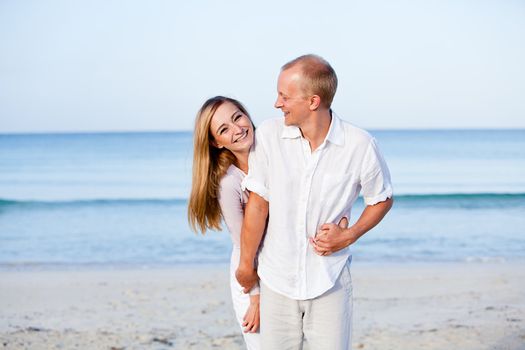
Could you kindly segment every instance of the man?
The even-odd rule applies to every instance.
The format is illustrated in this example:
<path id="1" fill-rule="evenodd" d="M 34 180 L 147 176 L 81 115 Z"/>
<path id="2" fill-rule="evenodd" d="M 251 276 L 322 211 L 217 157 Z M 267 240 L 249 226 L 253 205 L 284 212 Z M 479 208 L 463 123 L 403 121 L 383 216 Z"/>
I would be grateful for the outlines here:
<path id="1" fill-rule="evenodd" d="M 304 55 L 282 66 L 278 81 L 278 95 L 275 107 L 283 110 L 284 118 L 265 121 L 257 129 L 255 146 L 250 155 L 249 173 L 243 183 L 251 192 L 245 212 L 241 237 L 241 258 L 236 277 L 247 292 L 260 276 L 261 292 L 261 340 L 263 349 L 301 349 L 304 338 L 311 349 L 351 349 L 352 289 L 349 266 L 351 255 L 348 247 L 381 221 L 392 206 L 392 191 L 389 172 L 373 138 L 367 133 L 338 118 L 330 109 L 337 86 L 337 77 L 331 66 L 323 58 L 313 55 Z M 355 224 L 346 229 L 335 224 L 344 217 L 350 218 L 351 208 L 361 190 L 367 206 Z M 257 272 L 253 264 L 263 235 L 268 215 L 267 232 L 259 254 Z"/>

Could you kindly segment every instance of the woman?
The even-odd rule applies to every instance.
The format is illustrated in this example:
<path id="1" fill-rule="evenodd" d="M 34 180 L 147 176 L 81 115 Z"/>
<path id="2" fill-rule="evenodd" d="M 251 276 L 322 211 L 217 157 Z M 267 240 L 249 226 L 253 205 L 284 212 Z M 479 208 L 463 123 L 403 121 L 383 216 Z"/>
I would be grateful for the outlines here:
<path id="1" fill-rule="evenodd" d="M 221 230 L 221 219 L 223 219 L 231 235 L 233 247 L 230 265 L 230 284 L 233 304 L 237 320 L 243 330 L 243 335 L 248 349 L 260 349 L 258 330 L 259 326 L 259 286 L 254 287 L 249 294 L 244 294 L 235 277 L 235 271 L 239 263 L 240 253 L 240 236 L 245 205 L 249 194 L 241 189 L 241 183 L 248 171 L 248 157 L 250 149 L 254 142 L 254 126 L 244 106 L 239 102 L 233 99 L 221 96 L 216 96 L 206 101 L 197 114 L 194 133 L 194 152 L 192 186 L 188 210 L 188 216 L 190 224 L 194 231 L 204 232 L 209 229 Z"/>

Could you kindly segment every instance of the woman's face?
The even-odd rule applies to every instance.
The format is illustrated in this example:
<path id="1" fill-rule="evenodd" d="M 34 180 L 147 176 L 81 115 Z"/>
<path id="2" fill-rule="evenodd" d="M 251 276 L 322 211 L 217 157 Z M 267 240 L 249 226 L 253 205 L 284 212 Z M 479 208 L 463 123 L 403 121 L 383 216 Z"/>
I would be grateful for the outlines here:
<path id="1" fill-rule="evenodd" d="M 249 118 L 240 109 L 230 102 L 224 102 L 216 111 L 211 120 L 210 125 L 210 130 L 215 142 L 215 146 L 219 148 L 226 148 L 235 154 L 248 152 L 254 141 L 254 131 L 253 126 Z"/>

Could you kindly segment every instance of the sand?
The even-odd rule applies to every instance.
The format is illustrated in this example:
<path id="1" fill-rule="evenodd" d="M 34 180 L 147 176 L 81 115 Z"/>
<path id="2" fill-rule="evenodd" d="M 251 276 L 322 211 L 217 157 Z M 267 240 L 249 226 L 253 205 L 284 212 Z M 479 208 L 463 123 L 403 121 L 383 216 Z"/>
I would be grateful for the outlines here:
<path id="1" fill-rule="evenodd" d="M 147 269 L 85 269 L 0 271 L 0 349 L 244 349 L 243 342 L 233 314 L 229 294 L 227 265 L 210 265 Z M 365 264 L 354 261 L 352 268 L 354 291 L 354 349 L 525 349 L 525 263 L 465 263 L 443 264 Z"/>

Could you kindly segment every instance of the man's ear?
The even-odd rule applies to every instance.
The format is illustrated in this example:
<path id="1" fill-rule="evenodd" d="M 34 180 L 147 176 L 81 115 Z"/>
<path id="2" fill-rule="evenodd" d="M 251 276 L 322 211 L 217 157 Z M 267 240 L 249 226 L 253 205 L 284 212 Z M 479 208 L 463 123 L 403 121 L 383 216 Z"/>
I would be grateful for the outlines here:
<path id="1" fill-rule="evenodd" d="M 321 99 L 320 96 L 316 95 L 312 95 L 310 98 L 310 110 L 314 111 L 318 109 L 321 103 Z"/>

